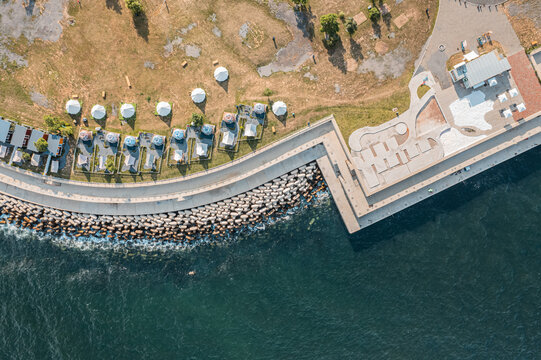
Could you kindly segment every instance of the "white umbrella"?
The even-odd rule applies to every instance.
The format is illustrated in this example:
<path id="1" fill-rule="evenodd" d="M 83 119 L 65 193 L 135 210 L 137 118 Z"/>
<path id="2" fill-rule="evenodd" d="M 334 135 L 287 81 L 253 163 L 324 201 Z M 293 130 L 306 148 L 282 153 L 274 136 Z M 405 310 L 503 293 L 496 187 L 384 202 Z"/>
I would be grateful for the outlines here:
<path id="1" fill-rule="evenodd" d="M 520 112 L 522 112 L 526 110 L 526 108 L 524 104 L 525 103 L 521 103 L 517 105 L 517 110 Z"/>
<path id="2" fill-rule="evenodd" d="M 119 137 L 117 133 L 109 133 L 106 135 L 106 139 L 108 143 L 114 144 L 118 142 Z"/>
<path id="3" fill-rule="evenodd" d="M 91 110 L 91 116 L 95 119 L 100 120 L 104 118 L 106 114 L 106 108 L 101 105 L 94 105 L 92 109 Z"/>
<path id="4" fill-rule="evenodd" d="M 79 102 L 76 100 L 70 99 L 72 100 L 68 100 L 66 104 L 66 110 L 68 113 L 69 114 L 74 115 L 78 114 L 81 110 L 81 106 Z"/>
<path id="5" fill-rule="evenodd" d="M 225 81 L 228 79 L 229 75 L 228 70 L 224 67 L 219 67 L 215 69 L 214 74 L 216 81 L 221 82 Z"/>
<path id="6" fill-rule="evenodd" d="M 162 102 L 164 101 L 160 102 L 159 102 L 156 107 L 156 111 L 158 115 L 163 117 L 168 116 L 171 112 L 171 105 L 167 102 Z"/>
<path id="7" fill-rule="evenodd" d="M 127 119 L 133 117 L 135 113 L 135 108 L 132 104 L 126 103 L 127 104 L 123 104 L 120 109 L 120 112 L 123 118 Z"/>
<path id="8" fill-rule="evenodd" d="M 185 136 L 184 130 L 178 129 L 174 129 L 172 135 L 174 139 L 178 140 L 182 140 Z"/>
<path id="9" fill-rule="evenodd" d="M 127 136 L 124 141 L 124 144 L 128 147 L 134 147 L 136 144 L 136 138 L 133 136 Z"/>
<path id="10" fill-rule="evenodd" d="M 164 140 L 163 136 L 158 135 L 154 135 L 152 139 L 152 143 L 156 146 L 162 146 L 164 144 Z"/>
<path id="11" fill-rule="evenodd" d="M 273 113 L 277 116 L 281 116 L 285 115 L 287 111 L 287 107 L 285 103 L 281 101 L 278 101 L 273 104 L 272 109 Z"/>
<path id="12" fill-rule="evenodd" d="M 197 88 L 193 90 L 191 94 L 191 97 L 194 103 L 201 103 L 205 100 L 206 96 L 206 94 L 204 90 L 200 88 Z"/>
<path id="13" fill-rule="evenodd" d="M 265 113 L 266 108 L 264 104 L 260 103 L 256 103 L 254 106 L 254 112 L 257 114 L 261 114 Z"/>

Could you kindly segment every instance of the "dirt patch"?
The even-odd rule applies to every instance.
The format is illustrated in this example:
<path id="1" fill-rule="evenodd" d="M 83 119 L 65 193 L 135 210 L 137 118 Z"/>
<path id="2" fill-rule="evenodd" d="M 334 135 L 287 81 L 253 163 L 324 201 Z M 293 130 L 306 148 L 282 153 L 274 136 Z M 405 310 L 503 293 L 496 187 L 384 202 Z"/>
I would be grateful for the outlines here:
<path id="1" fill-rule="evenodd" d="M 359 13 L 353 17 L 358 26 L 365 22 L 367 19 L 367 17 L 364 12 L 361 12 Z"/>
<path id="2" fill-rule="evenodd" d="M 386 78 L 397 78 L 401 76 L 405 69 L 406 65 L 411 58 L 411 54 L 405 49 L 400 47 L 382 56 L 376 56 L 373 54 L 362 62 L 358 69 L 358 73 L 364 73 L 373 72 L 377 79 L 382 80 Z"/>
<path id="3" fill-rule="evenodd" d="M 356 60 L 352 58 L 348 58 L 346 61 L 346 68 L 348 72 L 353 72 L 358 69 L 358 64 Z"/>
<path id="4" fill-rule="evenodd" d="M 416 121 L 416 131 L 418 136 L 425 134 L 433 130 L 437 129 L 446 124 L 446 122 L 442 112 L 435 98 L 432 98 L 428 103 L 421 111 L 418 115 Z"/>
<path id="5" fill-rule="evenodd" d="M 416 16 L 416 9 L 412 9 L 407 12 L 400 15 L 393 20 L 394 24 L 396 25 L 398 29 L 401 29 L 408 21 Z"/>
<path id="6" fill-rule="evenodd" d="M 45 108 L 49 108 L 49 102 L 45 95 L 41 94 L 42 93 L 32 91 L 31 93 L 30 91 L 30 97 L 32 101 L 33 102 L 37 105 Z"/>
<path id="7" fill-rule="evenodd" d="M 537 0 L 510 0 L 505 7 L 505 11 L 516 33 L 520 40 L 523 47 L 527 49 L 531 47 L 533 42 L 541 43 L 541 1 Z"/>
<path id="8" fill-rule="evenodd" d="M 375 50 L 378 54 L 379 55 L 384 55 L 389 50 L 389 46 L 384 42 L 380 40 L 376 41 Z"/>

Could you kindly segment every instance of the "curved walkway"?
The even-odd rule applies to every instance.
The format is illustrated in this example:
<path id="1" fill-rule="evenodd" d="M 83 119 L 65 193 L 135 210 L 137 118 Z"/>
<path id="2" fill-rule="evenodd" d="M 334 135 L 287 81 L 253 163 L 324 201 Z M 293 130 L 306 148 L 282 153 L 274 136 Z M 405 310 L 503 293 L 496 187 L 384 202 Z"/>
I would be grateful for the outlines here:
<path id="1" fill-rule="evenodd" d="M 337 131 L 333 116 L 331 116 L 286 138 L 230 163 L 199 173 L 181 178 L 141 183 L 119 184 L 89 183 L 54 178 L 29 172 L 0 163 L 0 192 L 28 202 L 74 212 L 115 215 L 129 215 L 158 213 L 186 209 L 221 200 L 245 192 L 318 158 L 325 154 L 325 148 L 317 145 L 322 143 L 324 135 Z"/>

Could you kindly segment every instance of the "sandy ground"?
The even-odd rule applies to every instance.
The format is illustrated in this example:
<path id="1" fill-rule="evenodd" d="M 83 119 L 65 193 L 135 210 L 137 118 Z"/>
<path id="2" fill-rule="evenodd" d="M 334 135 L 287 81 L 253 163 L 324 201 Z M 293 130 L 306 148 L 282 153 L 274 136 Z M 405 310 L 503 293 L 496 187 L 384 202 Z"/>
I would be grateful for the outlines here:
<path id="1" fill-rule="evenodd" d="M 446 121 L 436 100 L 432 98 L 423 110 L 419 114 L 416 120 L 416 129 L 417 137 L 428 132 L 443 125 L 445 125 Z"/>
<path id="2" fill-rule="evenodd" d="M 452 112 L 455 124 L 460 127 L 474 127 L 480 130 L 489 130 L 493 128 L 485 119 L 485 114 L 492 110 L 493 110 L 494 101 L 488 99 L 486 100 L 483 92 L 479 91 L 474 91 L 463 98 L 458 99 L 449 105 L 451 112 Z"/>

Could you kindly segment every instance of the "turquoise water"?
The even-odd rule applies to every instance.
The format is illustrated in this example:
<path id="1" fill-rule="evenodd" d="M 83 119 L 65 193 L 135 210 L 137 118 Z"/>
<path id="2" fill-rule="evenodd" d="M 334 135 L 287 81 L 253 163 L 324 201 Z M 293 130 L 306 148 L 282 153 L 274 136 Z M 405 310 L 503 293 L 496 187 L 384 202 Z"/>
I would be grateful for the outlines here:
<path id="1" fill-rule="evenodd" d="M 6 228 L 0 231 L 0 359 L 429 359 L 487 359 L 508 358 L 531 359 L 541 357 L 541 150 L 534 150 L 352 236 L 348 235 L 332 202 L 324 201 L 262 231 L 221 246 L 204 246 L 188 251 L 147 254 L 136 252 L 71 249 L 27 233 Z"/>

